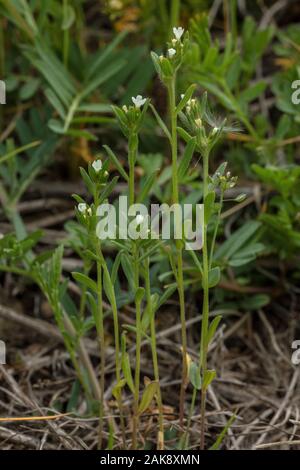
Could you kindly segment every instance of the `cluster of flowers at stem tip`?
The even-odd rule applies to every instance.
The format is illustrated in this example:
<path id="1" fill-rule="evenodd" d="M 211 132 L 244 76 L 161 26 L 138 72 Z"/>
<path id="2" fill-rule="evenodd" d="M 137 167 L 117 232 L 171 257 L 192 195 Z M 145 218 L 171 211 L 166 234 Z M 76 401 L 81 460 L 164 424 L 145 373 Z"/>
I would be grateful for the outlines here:
<path id="1" fill-rule="evenodd" d="M 167 48 L 166 55 L 161 54 L 159 56 L 154 52 L 151 53 L 152 59 L 156 70 L 161 80 L 165 83 L 167 83 L 173 78 L 184 59 L 188 50 L 189 39 L 188 32 L 185 32 L 182 27 L 173 27 L 173 33 L 174 37 L 167 44 Z"/>
<path id="2" fill-rule="evenodd" d="M 210 110 L 207 100 L 207 94 L 205 91 L 200 99 L 191 97 L 186 103 L 185 108 L 182 112 L 179 113 L 179 117 L 186 131 L 189 138 L 195 137 L 196 141 L 196 148 L 201 153 L 205 150 L 209 152 L 217 142 L 222 134 L 226 132 L 236 132 L 240 129 L 234 126 L 226 126 L 226 119 L 220 119 L 214 116 Z M 183 100 L 185 95 L 181 95 L 181 99 Z"/>
<path id="3" fill-rule="evenodd" d="M 93 162 L 89 163 L 87 171 L 82 168 L 80 169 L 82 177 L 91 195 L 100 194 L 102 188 L 106 187 L 109 175 L 108 170 L 108 161 L 103 162 L 100 158 L 96 158 Z M 77 216 L 81 221 L 86 223 L 89 218 L 95 214 L 96 208 L 92 205 L 94 204 L 88 205 L 81 196 L 75 195 L 73 196 L 77 203 Z"/>
<path id="4" fill-rule="evenodd" d="M 127 139 L 131 137 L 130 136 L 138 134 L 142 126 L 143 120 L 147 110 L 150 100 L 140 95 L 135 96 L 137 97 L 132 97 L 132 105 L 125 105 L 121 107 L 115 106 L 112 107 L 118 121 L 120 127 L 124 135 Z"/>
<path id="5" fill-rule="evenodd" d="M 222 172 L 217 171 L 214 176 L 213 179 L 213 183 L 215 187 L 219 187 L 220 188 L 222 192 L 224 192 L 229 189 L 233 189 L 236 185 L 238 178 L 237 176 L 232 176 L 230 171 L 228 171 L 224 174 L 220 173 Z"/>

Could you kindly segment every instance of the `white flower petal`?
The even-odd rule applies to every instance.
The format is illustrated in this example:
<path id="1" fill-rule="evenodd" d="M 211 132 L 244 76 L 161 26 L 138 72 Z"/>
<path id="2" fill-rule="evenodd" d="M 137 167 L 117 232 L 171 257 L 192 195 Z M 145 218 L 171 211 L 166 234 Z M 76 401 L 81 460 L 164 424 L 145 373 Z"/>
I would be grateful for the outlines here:
<path id="1" fill-rule="evenodd" d="M 99 158 L 98 160 L 95 160 L 92 164 L 93 169 L 98 173 L 102 168 L 102 162 Z"/>
<path id="2" fill-rule="evenodd" d="M 168 48 L 168 54 L 169 58 L 171 58 L 176 54 L 176 50 L 174 48 L 170 48 L 169 50 Z"/>
<path id="3" fill-rule="evenodd" d="M 86 212 L 87 208 L 87 204 L 85 203 L 80 203 L 79 202 L 78 207 L 79 212 L 83 213 Z"/>
<path id="4" fill-rule="evenodd" d="M 136 108 L 140 108 L 146 101 L 146 98 L 144 98 L 140 95 L 135 96 L 137 97 L 132 97 L 132 101 Z"/>
<path id="5" fill-rule="evenodd" d="M 177 27 L 173 27 L 173 31 L 174 35 L 175 36 L 177 40 L 181 40 L 180 39 L 184 32 L 184 29 L 181 27 L 175 28 Z"/>

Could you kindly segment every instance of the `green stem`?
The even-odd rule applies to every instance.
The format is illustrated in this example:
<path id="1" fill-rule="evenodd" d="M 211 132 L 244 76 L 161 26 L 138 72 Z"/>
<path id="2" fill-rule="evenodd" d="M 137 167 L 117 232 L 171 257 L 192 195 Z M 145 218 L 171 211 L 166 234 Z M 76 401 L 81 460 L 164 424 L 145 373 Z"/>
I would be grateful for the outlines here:
<path id="1" fill-rule="evenodd" d="M 95 235 L 94 238 L 95 248 L 97 259 L 96 263 L 97 279 L 97 297 L 98 315 L 96 328 L 97 330 L 99 344 L 100 350 L 100 391 L 99 414 L 98 441 L 98 449 L 102 449 L 103 436 L 104 416 L 104 401 L 105 379 L 105 345 L 104 322 L 103 297 L 103 293 L 102 264 L 101 259 L 102 255 L 101 246 L 101 242 Z M 95 207 L 97 210 L 99 203 L 99 189 L 96 185 L 94 195 L 94 201 Z"/>
<path id="2" fill-rule="evenodd" d="M 219 207 L 217 215 L 217 220 L 214 231 L 211 246 L 209 260 L 209 269 L 211 269 L 212 264 L 213 256 L 215 245 L 217 234 L 220 223 L 222 206 L 223 206 L 224 194 L 224 192 L 221 188 Z"/>
<path id="3" fill-rule="evenodd" d="M 135 164 L 137 156 L 138 144 L 138 136 L 134 133 L 130 135 L 128 144 L 129 146 L 128 160 L 129 164 L 129 206 L 133 205 L 135 201 Z"/>
<path id="4" fill-rule="evenodd" d="M 66 68 L 68 67 L 69 50 L 70 40 L 69 32 L 69 28 L 67 29 L 65 29 L 63 35 L 63 62 Z M 67 14 L 68 0 L 63 0 L 63 18 L 65 19 Z"/>
<path id="5" fill-rule="evenodd" d="M 82 294 L 80 299 L 79 314 L 81 320 L 84 321 L 85 315 L 85 311 L 87 296 L 87 289 L 84 285 L 82 289 Z M 90 269 L 90 261 L 85 259 L 84 261 L 83 272 L 84 275 L 88 276 Z"/>
<path id="6" fill-rule="evenodd" d="M 135 303 L 136 315 L 136 350 L 135 367 L 134 390 L 134 410 L 133 423 L 132 446 L 133 450 L 137 450 L 137 435 L 139 423 L 139 416 L 138 412 L 139 402 L 140 376 L 141 349 L 141 342 L 142 336 L 141 332 L 142 328 L 141 321 L 141 301 L 137 300 Z M 139 264 L 138 255 L 139 251 L 138 248 L 137 243 L 134 243 L 134 251 L 133 255 L 134 259 L 134 275 L 136 291 L 138 290 L 139 284 Z"/>
<path id="7" fill-rule="evenodd" d="M 149 257 L 147 257 L 145 264 L 145 286 L 147 303 L 148 307 L 151 317 L 150 323 L 151 345 L 152 358 L 153 366 L 154 378 L 158 385 L 158 391 L 157 398 L 159 414 L 159 434 L 157 446 L 158 450 L 163 450 L 164 444 L 164 436 L 163 413 L 163 408 L 161 390 L 160 386 L 159 371 L 157 353 L 156 337 L 155 318 L 155 313 L 153 309 L 151 294 L 151 288 L 149 267 L 150 263 Z"/>
<path id="8" fill-rule="evenodd" d="M 177 279 L 180 308 L 181 333 L 182 347 L 182 377 L 180 393 L 180 412 L 179 410 L 180 418 L 180 425 L 183 426 L 184 414 L 185 393 L 187 377 L 187 340 L 186 329 L 185 306 L 184 292 L 183 271 L 183 266 L 182 245 L 180 240 L 176 240 L 177 258 L 177 263 L 178 279 Z M 177 124 L 176 101 L 176 74 L 168 86 L 169 98 L 169 106 L 171 118 L 171 140 L 172 162 L 172 196 L 174 204 L 179 204 L 179 191 L 178 176 L 177 153 Z"/>
<path id="9" fill-rule="evenodd" d="M 104 410 L 104 400 L 105 378 L 105 343 L 104 326 L 103 305 L 102 282 L 102 269 L 101 262 L 97 260 L 97 294 L 98 316 L 98 337 L 100 349 L 100 392 L 99 415 L 98 442 L 98 448 L 102 449 L 103 432 Z M 99 239 L 96 242 L 96 254 L 99 259 L 101 255 L 101 248 Z"/>
<path id="10" fill-rule="evenodd" d="M 114 290 L 112 285 L 112 290 L 111 305 L 113 317 L 114 329 L 115 353 L 116 380 L 118 384 L 121 379 L 121 371 L 120 348 L 120 335 L 119 330 L 118 311 L 116 299 Z M 123 408 L 122 399 L 121 397 L 117 399 L 117 401 L 120 414 L 120 419 L 122 434 L 123 444 L 125 450 L 126 447 L 126 433 Z M 106 277 L 110 280 L 110 274 L 104 259 L 102 252 L 101 251 L 100 256 L 103 270 Z"/>
<path id="11" fill-rule="evenodd" d="M 202 279 L 203 293 L 203 302 L 202 315 L 201 330 L 200 353 L 200 358 L 199 363 L 202 370 L 202 377 L 205 376 L 207 368 L 207 338 L 209 319 L 209 266 L 207 240 L 207 221 L 204 222 L 203 237 L 203 275 Z M 206 390 L 202 388 L 201 397 L 201 427 L 200 448 L 204 450 L 205 417 L 206 395 Z M 208 152 L 204 152 L 203 157 L 203 199 L 205 204 L 207 193 L 208 195 L 208 173 L 209 157 Z"/>

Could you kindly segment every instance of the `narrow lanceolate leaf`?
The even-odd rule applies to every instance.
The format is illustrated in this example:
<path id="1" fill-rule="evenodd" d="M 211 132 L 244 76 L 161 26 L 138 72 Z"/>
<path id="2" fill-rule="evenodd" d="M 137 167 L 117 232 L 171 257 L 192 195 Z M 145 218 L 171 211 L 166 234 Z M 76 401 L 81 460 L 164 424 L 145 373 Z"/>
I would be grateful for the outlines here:
<path id="1" fill-rule="evenodd" d="M 138 287 L 137 291 L 136 289 L 135 297 L 135 301 L 138 305 L 139 304 L 141 303 L 143 298 L 145 294 L 145 289 L 142 287 Z"/>
<path id="2" fill-rule="evenodd" d="M 195 389 L 200 390 L 201 388 L 201 377 L 199 368 L 196 363 L 192 361 L 189 368 L 189 379 Z"/>
<path id="3" fill-rule="evenodd" d="M 209 344 L 213 338 L 220 322 L 222 318 L 222 316 L 221 315 L 217 315 L 210 323 L 207 335 L 207 344 Z"/>
<path id="4" fill-rule="evenodd" d="M 217 438 L 215 442 L 210 448 L 209 450 L 219 450 L 220 445 L 221 445 L 224 438 L 227 433 L 227 432 L 233 423 L 235 421 L 236 417 L 235 415 L 232 415 L 221 432 Z"/>
<path id="5" fill-rule="evenodd" d="M 180 162 L 178 170 L 178 177 L 179 181 L 182 181 L 188 170 L 191 160 L 192 159 L 196 144 L 196 138 L 194 137 L 190 139 L 190 140 L 187 144 L 185 149 L 184 154 Z"/>
<path id="6" fill-rule="evenodd" d="M 204 221 L 206 225 L 207 225 L 209 221 L 212 214 L 213 214 L 215 199 L 215 193 L 216 192 L 212 191 L 207 194 L 207 195 L 204 202 Z"/>
<path id="7" fill-rule="evenodd" d="M 41 141 L 35 141 L 18 148 L 11 151 L 2 156 L 0 156 L 0 163 L 2 163 L 7 160 L 15 156 L 16 155 L 26 151 L 30 149 L 31 148 L 35 147 L 41 143 Z"/>
<path id="8" fill-rule="evenodd" d="M 97 292 L 97 286 L 96 282 L 91 279 L 87 276 L 81 273 L 77 272 L 72 272 L 72 275 L 75 280 L 86 287 L 95 292 Z"/>
<path id="9" fill-rule="evenodd" d="M 121 395 L 121 391 L 124 386 L 126 385 L 126 381 L 125 379 L 121 379 L 113 388 L 112 390 L 112 394 L 117 400 L 119 399 Z"/>
<path id="10" fill-rule="evenodd" d="M 137 203 L 142 203 L 148 195 L 149 195 L 153 185 L 157 178 L 157 173 L 156 171 L 150 175 L 143 186 L 143 188 L 139 195 L 137 199 Z"/>
<path id="11" fill-rule="evenodd" d="M 128 174 L 126 172 L 122 166 L 116 155 L 114 153 L 107 145 L 105 145 L 103 146 L 106 151 L 111 162 L 117 169 L 122 177 L 127 181 L 129 180 Z"/>
<path id="12" fill-rule="evenodd" d="M 112 192 L 119 178 L 118 176 L 115 176 L 106 186 L 102 193 L 101 194 L 99 200 L 99 205 L 103 203 L 108 197 Z"/>
<path id="13" fill-rule="evenodd" d="M 165 134 L 167 138 L 171 141 L 171 136 L 169 131 L 167 127 L 161 118 L 152 104 L 150 102 L 150 107 L 159 125 Z"/>
<path id="14" fill-rule="evenodd" d="M 130 363 L 129 354 L 126 352 L 122 352 L 122 361 L 121 359 L 122 365 L 122 370 L 127 384 L 132 393 L 135 393 L 135 389 L 132 375 Z"/>
<path id="15" fill-rule="evenodd" d="M 209 288 L 215 287 L 219 282 L 220 281 L 221 273 L 220 269 L 219 267 L 215 267 L 211 269 L 210 268 L 208 275 L 208 284 Z"/>
<path id="16" fill-rule="evenodd" d="M 179 103 L 176 108 L 176 113 L 177 113 L 181 112 L 191 98 L 195 90 L 196 86 L 195 84 L 192 84 L 187 90 Z"/>
<path id="17" fill-rule="evenodd" d="M 151 57 L 155 68 L 157 73 L 159 74 L 157 75 L 161 75 L 161 69 L 159 61 L 159 57 L 156 53 L 152 51 L 151 53 Z"/>
<path id="18" fill-rule="evenodd" d="M 111 280 L 108 269 L 104 269 L 103 276 L 103 285 L 105 293 L 111 305 L 115 304 L 115 296 L 114 287 Z"/>
<path id="19" fill-rule="evenodd" d="M 158 391 L 158 387 L 159 387 L 158 383 L 153 381 L 148 384 L 145 389 L 142 396 L 140 404 L 139 403 L 138 413 L 141 414 L 149 407 L 151 403 Z"/>
<path id="20" fill-rule="evenodd" d="M 205 390 L 206 390 L 210 384 L 214 379 L 216 376 L 216 371 L 214 370 L 206 370 L 204 374 L 202 387 L 204 391 Z"/>
<path id="21" fill-rule="evenodd" d="M 94 187 L 93 183 L 88 174 L 84 168 L 80 167 L 80 171 L 82 179 L 83 179 L 86 186 L 88 190 L 92 195 L 93 193 Z"/>
<path id="22" fill-rule="evenodd" d="M 181 127 L 177 127 L 177 129 L 178 133 L 183 140 L 187 143 L 192 139 L 192 137 L 186 130 Z"/>

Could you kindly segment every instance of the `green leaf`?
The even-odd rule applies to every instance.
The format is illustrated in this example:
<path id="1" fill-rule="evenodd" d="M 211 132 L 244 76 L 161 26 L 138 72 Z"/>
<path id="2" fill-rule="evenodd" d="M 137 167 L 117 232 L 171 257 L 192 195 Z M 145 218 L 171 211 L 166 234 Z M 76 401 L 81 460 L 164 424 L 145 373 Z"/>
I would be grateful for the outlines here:
<path id="1" fill-rule="evenodd" d="M 40 80 L 36 78 L 32 78 L 26 82 L 21 88 L 19 94 L 20 99 L 23 101 L 30 99 L 36 92 L 37 91 L 40 84 Z"/>
<path id="2" fill-rule="evenodd" d="M 112 395 L 118 400 L 119 400 L 121 395 L 121 391 L 125 386 L 127 382 L 126 383 L 126 379 L 122 379 L 113 387 L 112 391 Z"/>
<path id="3" fill-rule="evenodd" d="M 208 332 L 207 335 L 207 346 L 211 342 L 214 336 L 220 322 L 222 318 L 222 315 L 217 315 L 219 316 L 214 317 L 209 326 Z"/>
<path id="4" fill-rule="evenodd" d="M 97 292 L 98 291 L 96 282 L 91 279 L 87 276 L 81 273 L 77 272 L 72 272 L 72 275 L 75 280 L 86 287 L 95 292 Z"/>
<path id="5" fill-rule="evenodd" d="M 194 137 L 190 139 L 190 140 L 187 144 L 182 158 L 179 164 L 178 171 L 178 176 L 179 182 L 183 180 L 184 177 L 188 170 L 189 165 L 191 160 L 192 159 L 196 144 L 196 138 Z"/>
<path id="6" fill-rule="evenodd" d="M 249 245 L 235 253 L 233 257 L 229 260 L 228 264 L 231 266 L 236 267 L 244 265 L 255 259 L 258 254 L 262 252 L 265 248 L 265 246 L 261 243 L 250 243 Z"/>
<path id="7" fill-rule="evenodd" d="M 189 379 L 191 383 L 196 390 L 200 390 L 201 388 L 201 376 L 200 371 L 198 365 L 194 362 L 193 361 L 190 363 L 189 372 Z"/>
<path id="8" fill-rule="evenodd" d="M 215 287 L 219 282 L 220 281 L 221 273 L 220 269 L 219 267 L 215 267 L 211 269 L 210 268 L 208 275 L 208 282 L 209 288 Z"/>
<path id="9" fill-rule="evenodd" d="M 214 443 L 210 448 L 209 450 L 219 450 L 219 448 L 224 438 L 230 427 L 233 423 L 235 421 L 236 417 L 235 415 L 232 415 L 219 435 Z"/>
<path id="10" fill-rule="evenodd" d="M 99 199 L 99 205 L 101 205 L 105 199 L 107 199 L 110 194 L 111 194 L 119 178 L 120 177 L 116 176 L 105 186 L 105 188 L 102 192 Z"/>
<path id="11" fill-rule="evenodd" d="M 4 161 L 8 160 L 18 154 L 21 153 L 25 152 L 27 150 L 37 146 L 40 145 L 41 142 L 39 141 L 35 141 L 30 143 L 13 150 L 5 154 L 0 157 L 0 163 L 1 165 Z"/>
<path id="12" fill-rule="evenodd" d="M 189 86 L 189 87 L 180 101 L 176 108 L 176 112 L 177 114 L 182 111 L 185 106 L 187 103 L 191 98 L 196 88 L 196 86 L 197 85 L 193 84 Z"/>
<path id="13" fill-rule="evenodd" d="M 107 153 L 110 160 L 115 167 L 116 167 L 120 174 L 125 180 L 125 181 L 129 181 L 129 177 L 117 157 L 114 153 L 110 148 L 109 146 L 105 145 L 103 146 Z"/>
<path id="14" fill-rule="evenodd" d="M 103 72 L 97 76 L 90 82 L 86 85 L 84 89 L 81 93 L 81 99 L 85 98 L 94 91 L 102 84 L 110 79 L 110 78 L 118 73 L 126 63 L 122 60 L 117 60 L 111 64 L 106 68 L 105 68 Z"/>
<path id="15" fill-rule="evenodd" d="M 216 192 L 212 191 L 208 193 L 204 201 L 204 221 L 206 225 L 207 225 L 209 221 L 212 214 L 213 214 L 215 199 L 215 193 Z"/>
<path id="16" fill-rule="evenodd" d="M 232 258 L 233 255 L 238 252 L 242 246 L 246 244 L 258 230 L 261 226 L 261 223 L 257 221 L 252 220 L 243 224 L 241 228 L 235 231 L 234 234 L 229 237 L 217 250 L 215 255 L 215 259 L 225 258 L 228 259 Z"/>
<path id="17" fill-rule="evenodd" d="M 135 298 L 135 302 L 138 304 L 140 304 L 142 301 L 145 294 L 145 289 L 142 287 L 138 287 L 137 291 L 136 289 Z"/>
<path id="18" fill-rule="evenodd" d="M 80 167 L 80 172 L 82 179 L 83 179 L 86 186 L 90 194 L 93 194 L 94 190 L 94 184 L 88 174 L 84 168 Z"/>
<path id="19" fill-rule="evenodd" d="M 193 137 L 189 134 L 188 133 L 186 130 L 181 127 L 177 127 L 177 129 L 178 133 L 183 140 L 187 143 L 189 143 L 192 138 L 193 140 Z"/>
<path id="20" fill-rule="evenodd" d="M 262 95 L 265 90 L 267 85 L 265 81 L 260 81 L 255 84 L 251 86 L 246 88 L 240 95 L 239 97 L 240 101 L 244 103 L 248 103 L 254 100 L 258 97 Z"/>
<path id="21" fill-rule="evenodd" d="M 150 102 L 150 105 L 149 105 L 159 125 L 165 134 L 167 138 L 171 141 L 171 135 L 167 127 L 161 118 L 152 104 Z"/>
<path id="22" fill-rule="evenodd" d="M 133 394 L 135 393 L 135 389 L 131 370 L 129 354 L 127 352 L 123 352 L 121 361 L 122 363 L 122 370 L 127 384 L 129 388 Z"/>
<path id="23" fill-rule="evenodd" d="M 153 185 L 157 178 L 157 172 L 154 172 L 150 175 L 149 175 L 145 182 L 142 186 L 142 190 L 139 194 L 137 198 L 137 203 L 142 203 L 149 194 Z"/>
<path id="24" fill-rule="evenodd" d="M 64 7 L 63 10 L 63 16 L 62 27 L 61 25 L 62 30 L 67 30 L 71 27 L 74 22 L 76 18 L 75 12 L 72 6 L 68 4 L 65 9 Z"/>
<path id="25" fill-rule="evenodd" d="M 158 391 L 159 387 L 158 383 L 154 381 L 149 383 L 146 387 L 144 391 L 139 405 L 138 412 L 140 414 L 141 414 L 149 407 L 151 403 Z"/>
<path id="26" fill-rule="evenodd" d="M 157 73 L 159 74 L 157 75 L 161 75 L 161 68 L 159 60 L 159 56 L 154 52 L 152 50 L 150 54 L 152 59 L 152 60 Z"/>
<path id="27" fill-rule="evenodd" d="M 210 384 L 214 379 L 216 376 L 216 371 L 214 370 L 206 370 L 204 374 L 202 388 L 204 390 L 206 390 Z"/>
<path id="28" fill-rule="evenodd" d="M 248 297 L 247 299 L 242 302 L 241 301 L 241 305 L 244 309 L 249 310 L 257 310 L 270 303 L 270 297 L 266 294 L 256 294 L 258 295 L 253 295 Z"/>
<path id="29" fill-rule="evenodd" d="M 112 306 L 116 304 L 114 288 L 107 268 L 105 269 L 104 267 L 103 272 L 103 285 L 105 293 L 109 301 Z"/>
<path id="30" fill-rule="evenodd" d="M 155 306 L 155 310 L 158 310 L 173 294 L 176 290 L 177 288 L 176 284 L 175 286 L 171 286 L 166 289 L 165 290 L 161 296 L 160 295 L 157 303 Z"/>

